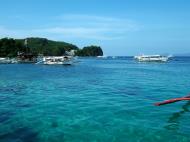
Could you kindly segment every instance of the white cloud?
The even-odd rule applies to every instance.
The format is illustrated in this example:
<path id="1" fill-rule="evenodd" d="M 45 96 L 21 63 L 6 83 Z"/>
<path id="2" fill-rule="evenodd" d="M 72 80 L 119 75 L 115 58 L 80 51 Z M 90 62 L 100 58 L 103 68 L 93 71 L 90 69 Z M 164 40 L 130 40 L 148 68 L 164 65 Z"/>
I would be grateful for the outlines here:
<path id="1" fill-rule="evenodd" d="M 136 25 L 138 24 L 134 21 L 129 19 L 123 18 L 108 17 L 102 16 L 87 15 L 77 14 L 64 14 L 66 15 L 58 16 L 56 18 L 61 24 L 69 26 L 69 25 L 73 26 L 80 25 L 84 27 L 99 28 L 105 27 L 114 30 L 115 28 L 119 28 L 121 31 L 121 29 L 125 31 L 134 31 L 139 29 L 140 25 Z"/>
<path id="2" fill-rule="evenodd" d="M 26 30 L 20 29 L 11 29 L 3 27 L 0 26 L 0 37 L 5 37 L 5 36 L 17 38 L 21 38 L 31 36 L 41 36 L 49 38 L 54 37 L 68 38 L 72 39 L 73 38 L 84 39 L 105 40 L 112 40 L 117 39 L 124 38 L 128 32 L 133 32 L 139 30 L 140 25 L 138 25 L 133 21 L 126 19 L 99 16 L 89 15 L 69 14 L 65 14 L 67 15 L 58 16 L 54 19 L 52 23 L 54 23 L 54 24 L 45 28 L 41 28 L 25 29 Z"/>
<path id="3" fill-rule="evenodd" d="M 85 23 L 88 19 L 88 21 L 102 21 L 107 22 L 118 21 L 119 19 L 111 17 L 99 16 L 92 15 L 78 14 L 63 14 L 65 15 L 57 16 L 56 19 L 61 20 L 83 20 Z"/>

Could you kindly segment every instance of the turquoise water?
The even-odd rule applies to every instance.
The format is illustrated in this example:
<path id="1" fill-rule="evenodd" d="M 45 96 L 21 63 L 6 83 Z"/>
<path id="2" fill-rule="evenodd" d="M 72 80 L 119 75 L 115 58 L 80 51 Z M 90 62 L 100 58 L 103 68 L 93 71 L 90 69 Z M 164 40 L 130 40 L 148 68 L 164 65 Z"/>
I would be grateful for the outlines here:
<path id="1" fill-rule="evenodd" d="M 187 95 L 190 91 L 190 58 L 175 58 L 171 61 L 167 63 L 137 63 L 131 58 L 124 58 L 108 59 L 82 58 L 78 64 L 71 66 L 50 66 L 26 64 L 20 64 L 0 65 L 0 142 L 95 142 L 174 142 L 190 142 L 190 103 L 186 102 L 180 102 L 159 107 L 154 106 L 153 103 L 167 99 Z"/>

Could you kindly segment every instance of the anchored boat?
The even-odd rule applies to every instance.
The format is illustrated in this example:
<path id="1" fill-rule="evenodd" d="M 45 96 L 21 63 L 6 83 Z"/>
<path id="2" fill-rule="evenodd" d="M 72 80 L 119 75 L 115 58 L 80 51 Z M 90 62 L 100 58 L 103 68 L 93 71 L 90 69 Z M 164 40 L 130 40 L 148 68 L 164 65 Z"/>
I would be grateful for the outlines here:
<path id="1" fill-rule="evenodd" d="M 17 60 L 13 58 L 14 59 L 6 58 L 0 58 L 0 64 L 12 64 L 17 63 Z"/>
<path id="2" fill-rule="evenodd" d="M 140 56 L 135 56 L 134 58 L 139 61 L 142 62 L 167 62 L 169 58 L 169 56 L 155 55 L 142 55 Z"/>
<path id="3" fill-rule="evenodd" d="M 7 59 L 5 58 L 0 58 L 0 63 L 2 64 L 6 64 L 11 62 Z"/>
<path id="4" fill-rule="evenodd" d="M 43 58 L 39 60 L 36 64 L 52 65 L 69 65 L 73 64 L 73 57 L 71 56 L 50 56 L 46 57 L 41 57 Z"/>

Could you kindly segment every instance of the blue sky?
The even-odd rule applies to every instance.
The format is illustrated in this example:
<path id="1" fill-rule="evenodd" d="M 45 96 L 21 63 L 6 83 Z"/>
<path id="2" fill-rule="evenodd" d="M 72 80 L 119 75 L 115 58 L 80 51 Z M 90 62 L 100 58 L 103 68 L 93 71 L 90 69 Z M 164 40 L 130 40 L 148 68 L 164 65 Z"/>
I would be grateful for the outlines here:
<path id="1" fill-rule="evenodd" d="M 81 47 L 93 44 L 100 45 L 103 49 L 105 55 L 122 55 L 151 54 L 164 54 L 166 53 L 171 54 L 190 53 L 190 0 L 0 0 L 0 37 L 11 37 L 15 38 L 36 37 L 43 37 L 54 40 L 69 42 Z"/>

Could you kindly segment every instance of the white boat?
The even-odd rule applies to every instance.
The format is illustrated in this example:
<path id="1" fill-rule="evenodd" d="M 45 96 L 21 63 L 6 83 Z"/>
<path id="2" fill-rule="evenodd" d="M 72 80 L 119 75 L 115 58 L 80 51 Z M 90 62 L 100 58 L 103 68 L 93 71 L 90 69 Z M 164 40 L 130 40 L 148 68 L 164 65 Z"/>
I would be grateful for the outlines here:
<path id="1" fill-rule="evenodd" d="M 107 56 L 105 55 L 101 56 L 97 56 L 97 58 L 107 58 Z"/>
<path id="2" fill-rule="evenodd" d="M 5 58 L 0 58 L 0 64 L 8 64 L 15 63 L 13 59 Z"/>
<path id="3" fill-rule="evenodd" d="M 141 62 L 167 62 L 169 58 L 168 56 L 156 55 L 142 55 L 138 56 L 134 56 L 135 59 Z"/>
<path id="4" fill-rule="evenodd" d="M 52 65 L 69 65 L 73 64 L 73 57 L 71 56 L 49 56 L 47 57 L 42 57 L 42 59 L 39 59 L 37 63 L 36 64 Z"/>

